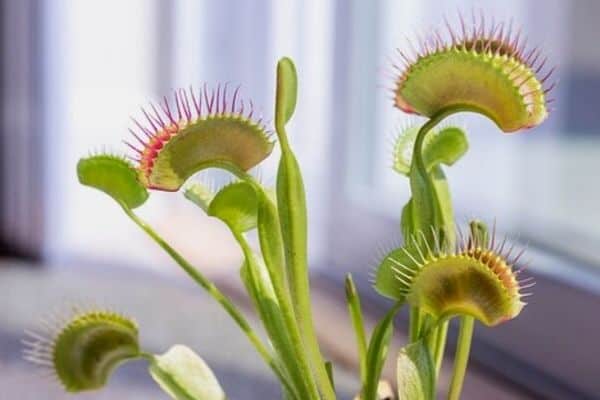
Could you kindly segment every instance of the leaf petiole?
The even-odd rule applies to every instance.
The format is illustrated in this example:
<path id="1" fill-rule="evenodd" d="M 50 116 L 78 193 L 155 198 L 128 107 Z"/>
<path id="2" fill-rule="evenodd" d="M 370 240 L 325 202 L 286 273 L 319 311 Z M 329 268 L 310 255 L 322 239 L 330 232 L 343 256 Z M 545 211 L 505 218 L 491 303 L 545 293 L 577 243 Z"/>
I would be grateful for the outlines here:
<path id="1" fill-rule="evenodd" d="M 470 316 L 461 316 L 460 321 L 460 328 L 455 357 L 453 373 L 448 396 L 448 400 L 459 400 L 461 392 L 468 362 L 474 326 L 474 318 Z"/>
<path id="2" fill-rule="evenodd" d="M 349 312 L 356 337 L 359 361 L 361 381 L 363 385 L 365 384 L 367 375 L 367 367 L 366 363 L 367 357 L 367 342 L 362 310 L 359 296 L 351 274 L 348 274 L 345 282 L 346 296 Z"/>
<path id="3" fill-rule="evenodd" d="M 219 303 L 232 318 L 244 333 L 262 358 L 283 383 L 286 381 L 271 353 L 258 336 L 246 319 L 229 298 L 222 293 L 219 288 L 194 267 L 182 256 L 174 249 L 151 227 L 137 216 L 132 210 L 121 203 L 122 208 L 128 217 L 151 237 L 190 277 L 193 281 L 206 290 L 209 295 Z"/>

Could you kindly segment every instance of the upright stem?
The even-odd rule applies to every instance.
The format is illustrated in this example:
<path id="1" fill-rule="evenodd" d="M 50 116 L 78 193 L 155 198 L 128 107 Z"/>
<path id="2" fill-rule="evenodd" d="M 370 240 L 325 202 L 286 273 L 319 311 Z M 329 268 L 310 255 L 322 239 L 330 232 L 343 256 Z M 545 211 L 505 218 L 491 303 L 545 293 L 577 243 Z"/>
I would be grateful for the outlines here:
<path id="1" fill-rule="evenodd" d="M 367 378 L 365 384 L 362 389 L 360 400 L 377 400 L 377 390 L 380 380 L 382 371 L 389 348 L 389 344 L 393 334 L 393 325 L 395 316 L 404 303 L 403 301 L 397 301 L 379 322 L 371 333 L 367 355 Z"/>
<path id="2" fill-rule="evenodd" d="M 285 178 L 293 181 L 286 188 L 294 193 L 288 193 L 290 199 L 295 199 L 297 204 L 287 205 L 294 208 L 289 210 L 291 217 L 288 221 L 281 221 L 287 224 L 288 241 L 287 246 L 286 259 L 289 269 L 290 289 L 296 318 L 300 331 L 301 338 L 309 358 L 322 397 L 326 400 L 336 400 L 336 394 L 330 380 L 320 348 L 314 325 L 310 292 L 310 282 L 307 258 L 306 224 L 307 220 L 304 188 L 297 161 L 289 145 L 284 124 L 276 124 L 276 129 L 282 151 L 281 161 L 287 174 L 293 175 Z M 280 214 L 283 208 L 278 203 Z"/>
<path id="3" fill-rule="evenodd" d="M 287 381 L 279 369 L 269 350 L 265 346 L 261 340 L 245 318 L 232 302 L 209 280 L 167 243 L 147 224 L 138 217 L 132 210 L 127 207 L 123 206 L 125 213 L 156 242 L 161 247 L 170 255 L 173 259 L 194 281 L 208 292 L 225 310 L 233 319 L 246 335 L 251 343 L 280 380 L 287 387 Z M 292 392 L 292 388 L 286 388 Z"/>
<path id="4" fill-rule="evenodd" d="M 474 327 L 474 318 L 470 316 L 462 316 L 460 319 L 460 328 L 455 357 L 453 374 L 450 385 L 448 400 L 459 400 L 467 367 L 471 344 Z"/>
<path id="5" fill-rule="evenodd" d="M 423 156 L 423 146 L 427 133 L 431 131 L 441 120 L 454 113 L 469 110 L 463 107 L 452 107 L 440 111 L 422 126 L 417 135 L 415 142 L 413 151 L 414 157 L 414 165 L 419 179 L 426 183 L 421 196 L 432 203 L 426 206 L 430 215 L 424 214 L 430 217 L 434 217 L 437 212 L 442 213 L 443 217 L 443 208 L 436 210 L 439 205 L 435 203 L 437 200 L 433 193 L 427 193 L 426 187 L 430 187 L 433 192 L 434 184 L 431 174 L 427 171 Z M 443 358 L 446 345 L 448 322 L 446 321 L 435 328 L 430 344 L 430 348 L 434 361 L 436 369 L 436 375 L 439 374 Z M 410 316 L 411 316 L 410 333 L 411 341 L 414 341 L 422 327 L 422 320 L 419 308 L 412 308 Z M 470 338 L 472 334 L 473 326 L 467 321 L 461 325 L 461 332 L 464 338 L 460 349 L 467 347 L 466 354 L 462 354 L 461 357 L 465 357 L 464 364 L 465 369 L 468 358 L 468 350 L 470 346 Z M 456 238 L 453 231 L 448 231 L 444 239 L 447 245 L 454 247 Z M 419 226 L 428 235 L 430 226 Z M 460 384 L 456 390 L 460 393 L 460 385 L 462 385 L 462 378 L 460 378 Z M 417 201 L 412 206 L 418 207 Z M 462 375 L 464 378 L 464 369 Z"/>
<path id="6" fill-rule="evenodd" d="M 295 358 L 295 365 L 288 367 L 292 368 L 297 367 L 297 371 L 300 372 L 303 382 L 306 386 L 307 393 L 303 394 L 309 399 L 319 399 L 318 389 L 311 370 L 309 362 L 303 350 L 303 345 L 301 336 L 295 320 L 291 302 L 289 298 L 289 294 L 285 292 L 283 287 L 271 278 L 275 294 L 281 310 L 283 321 L 288 332 Z M 247 260 L 253 257 L 251 249 L 243 234 L 233 231 L 235 238 L 240 245 Z"/>
<path id="7" fill-rule="evenodd" d="M 425 137 L 430 130 L 432 129 L 444 119 L 450 115 L 463 110 L 462 108 L 452 107 L 450 108 L 444 109 L 439 112 L 431 117 L 420 129 L 415 140 L 414 149 L 419 151 L 413 151 L 415 159 L 416 164 L 419 171 L 422 174 L 428 175 L 426 169 L 424 162 L 423 155 L 423 145 Z"/>
<path id="8" fill-rule="evenodd" d="M 346 286 L 345 284 L 347 302 L 352 324 L 355 331 L 359 361 L 361 382 L 364 386 L 367 376 L 367 351 L 368 351 L 366 335 L 362 310 L 360 299 L 352 278 L 351 274 L 348 274 L 346 280 Z"/>
<path id="9" fill-rule="evenodd" d="M 423 145 L 427 134 L 440 122 L 445 118 L 450 115 L 461 110 L 457 108 L 448 108 L 431 117 L 420 129 L 415 140 L 413 151 L 413 166 L 416 170 L 419 179 L 427 184 L 415 187 L 411 184 L 411 189 L 413 192 L 413 207 L 419 207 L 418 201 L 414 201 L 416 190 L 421 190 L 419 194 L 428 204 L 425 205 L 428 215 L 425 222 L 419 220 L 421 225 L 427 226 L 417 226 L 416 230 L 421 231 L 430 242 L 433 240 L 430 223 L 434 218 L 434 210 L 436 207 L 433 191 L 433 184 L 432 179 L 426 167 L 423 157 Z M 424 319 L 418 307 L 412 307 L 410 311 L 409 336 L 410 341 L 413 342 L 419 337 Z M 434 347 L 439 347 L 442 353 L 445 346 L 445 334 L 440 334 L 436 332 L 436 336 L 442 341 Z M 414 236 L 419 232 L 411 232 Z M 413 178 L 411 174 L 411 182 Z"/>
<path id="10" fill-rule="evenodd" d="M 444 321 L 437 329 L 437 336 L 435 345 L 433 353 L 433 357 L 436 369 L 436 377 L 439 373 L 443 359 L 446 343 L 448 327 L 448 321 Z"/>
<path id="11" fill-rule="evenodd" d="M 409 342 L 411 343 L 416 341 L 419 337 L 421 325 L 421 313 L 419 307 L 413 306 L 410 308 L 409 319 Z"/>
<path id="12" fill-rule="evenodd" d="M 295 110 L 297 98 L 297 74 L 293 62 L 288 58 L 282 58 L 277 64 L 277 76 L 275 110 L 275 126 L 280 145 L 281 153 L 280 165 L 278 169 L 277 186 L 278 209 L 280 216 L 280 226 L 284 243 L 286 266 L 288 270 L 289 288 L 293 302 L 293 306 L 301 337 L 307 353 L 321 394 L 324 400 L 336 400 L 336 394 L 320 349 L 315 330 L 310 299 L 310 285 L 307 258 L 307 222 L 306 199 L 300 168 L 288 142 L 285 127 L 286 123 L 290 120 Z"/>

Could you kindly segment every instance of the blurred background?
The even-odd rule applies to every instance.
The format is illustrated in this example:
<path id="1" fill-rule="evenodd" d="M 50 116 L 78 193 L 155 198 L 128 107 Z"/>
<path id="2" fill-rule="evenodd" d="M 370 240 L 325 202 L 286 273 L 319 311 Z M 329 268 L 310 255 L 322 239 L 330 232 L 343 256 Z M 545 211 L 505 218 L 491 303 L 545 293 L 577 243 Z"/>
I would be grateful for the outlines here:
<path id="1" fill-rule="evenodd" d="M 408 181 L 391 170 L 391 141 L 407 118 L 393 106 L 388 89 L 394 82 L 389 75 L 396 48 L 406 48 L 409 39 L 443 23 L 444 15 L 456 23 L 458 9 L 470 18 L 471 10 L 522 26 L 531 46 L 541 46 L 557 69 L 558 86 L 551 94 L 553 111 L 544 125 L 519 135 L 504 135 L 483 117 L 466 115 L 454 120 L 468 130 L 471 150 L 448 174 L 457 215 L 462 223 L 475 216 L 498 223 L 498 230 L 529 249 L 530 271 L 538 282 L 531 302 L 518 319 L 491 330 L 478 325 L 464 399 L 595 399 L 600 391 L 600 113 L 599 2 L 592 0 L 472 1 L 394 0 L 373 2 L 333 0 L 329 1 L 3 0 L 1 18 L 0 231 L 0 399 L 67 399 L 54 384 L 37 376 L 21 361 L 19 340 L 47 311 L 66 302 L 98 301 L 137 316 L 147 348 L 161 352 L 177 341 L 191 345 L 214 367 L 231 399 L 277 398 L 276 385 L 242 337 L 211 300 L 188 282 L 172 262 L 122 214 L 110 198 L 78 185 L 74 167 L 80 157 L 103 148 L 127 154 L 123 141 L 139 109 L 175 88 L 218 82 L 241 83 L 243 92 L 270 119 L 273 111 L 274 67 L 281 55 L 291 56 L 296 61 L 300 83 L 298 109 L 288 131 L 304 172 L 309 202 L 311 264 L 321 338 L 330 357 L 338 362 L 339 383 L 345 399 L 357 391 L 354 348 L 343 301 L 342 278 L 350 270 L 360 285 L 372 321 L 390 305 L 373 291 L 367 280 L 379 250 L 400 242 L 399 214 L 409 195 Z M 139 214 L 244 305 L 237 278 L 241 255 L 224 226 L 200 213 L 179 194 L 154 193 Z M 165 398 L 146 377 L 142 364 L 121 370 L 109 390 L 82 398 Z M 274 183 L 277 152 L 260 169 L 266 183 Z M 403 314 L 397 322 L 400 346 L 408 320 Z"/>

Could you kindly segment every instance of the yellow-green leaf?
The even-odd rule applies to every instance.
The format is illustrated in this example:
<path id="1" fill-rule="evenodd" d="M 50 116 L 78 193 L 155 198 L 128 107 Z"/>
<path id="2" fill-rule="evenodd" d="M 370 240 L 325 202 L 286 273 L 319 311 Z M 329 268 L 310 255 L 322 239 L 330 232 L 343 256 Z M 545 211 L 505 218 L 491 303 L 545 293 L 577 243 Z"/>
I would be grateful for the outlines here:
<path id="1" fill-rule="evenodd" d="M 153 356 L 149 369 L 150 373 L 159 386 L 175 400 L 225 400 L 226 396 L 224 392 L 212 371 L 205 362 L 188 347 L 181 345 L 175 345 L 169 351 L 162 355 Z"/>
<path id="2" fill-rule="evenodd" d="M 431 400 L 435 399 L 435 367 L 430 353 L 427 347 L 422 340 L 420 340 L 401 349 L 397 361 L 397 373 L 398 399 L 423 400 Z"/>

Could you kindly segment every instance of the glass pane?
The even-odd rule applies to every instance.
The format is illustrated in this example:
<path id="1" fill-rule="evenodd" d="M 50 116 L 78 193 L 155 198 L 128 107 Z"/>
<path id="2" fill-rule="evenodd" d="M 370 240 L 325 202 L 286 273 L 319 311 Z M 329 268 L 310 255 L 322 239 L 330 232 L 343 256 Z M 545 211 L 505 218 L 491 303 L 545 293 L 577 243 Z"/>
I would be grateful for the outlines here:
<path id="1" fill-rule="evenodd" d="M 465 127 L 469 135 L 470 152 L 447 172 L 458 218 L 463 221 L 475 216 L 491 221 L 496 219 L 502 231 L 520 234 L 521 240 L 573 256 L 590 263 L 600 264 L 600 257 L 595 250 L 600 242 L 600 193 L 597 182 L 597 170 L 600 166 L 600 137 L 592 109 L 594 88 L 600 81 L 600 59 L 588 49 L 593 48 L 592 37 L 588 31 L 593 24 L 589 12 L 571 2 L 558 0 L 550 3 L 539 1 L 527 2 L 511 1 L 487 5 L 484 11 L 480 11 L 475 1 L 457 1 L 445 3 L 443 7 L 434 1 L 379 2 L 379 9 L 357 4 L 353 8 L 350 83 L 359 95 L 349 101 L 352 131 L 347 167 L 354 172 L 348 175 L 346 189 L 352 201 L 376 212 L 399 218 L 401 208 L 408 199 L 408 180 L 392 171 L 390 167 L 393 140 L 400 127 L 410 123 L 423 123 L 424 119 L 408 117 L 393 106 L 389 89 L 393 88 L 395 71 L 392 65 L 399 56 L 395 48 L 408 49 L 432 27 L 443 26 L 444 16 L 455 26 L 461 27 L 456 9 L 465 10 L 463 17 L 468 28 L 483 13 L 489 26 L 493 17 L 495 21 L 513 21 L 515 27 L 521 27 L 531 48 L 538 46 L 548 55 L 547 71 L 554 65 L 562 66 L 552 75 L 560 84 L 550 92 L 552 113 L 542 126 L 516 135 L 503 135 L 494 124 L 481 116 L 465 113 L 448 121 Z M 382 71 L 377 78 L 373 72 L 378 68 Z M 367 12 L 371 18 L 361 18 Z"/>
<path id="2" fill-rule="evenodd" d="M 408 180 L 391 169 L 393 140 L 399 128 L 409 122 L 424 123 L 425 119 L 410 118 L 394 107 L 390 90 L 394 87 L 396 48 L 410 49 L 409 40 L 419 40 L 432 27 L 444 26 L 444 15 L 457 27 L 457 9 L 464 13 L 466 24 L 471 25 L 471 9 L 478 20 L 481 6 L 488 21 L 513 21 L 515 27 L 521 26 L 531 47 L 540 46 L 548 57 L 548 66 L 559 65 L 555 77 L 560 83 L 551 93 L 553 111 L 542 126 L 519 134 L 503 135 L 494 124 L 479 115 L 464 114 L 451 120 L 467 129 L 471 150 L 456 165 L 446 169 L 459 224 L 474 217 L 497 221 L 499 232 L 506 233 L 522 246 L 529 246 L 530 272 L 536 279 L 535 294 L 521 317 L 494 329 L 476 328 L 472 358 L 488 370 L 536 393 L 535 398 L 582 398 L 598 392 L 598 382 L 592 372 L 598 352 L 578 353 L 582 349 L 593 348 L 600 327 L 588 317 L 598 308 L 600 284 L 598 247 L 600 243 L 599 213 L 600 195 L 596 170 L 600 165 L 600 139 L 595 95 L 600 81 L 600 61 L 594 40 L 597 23 L 594 17 L 600 10 L 597 2 L 543 1 L 509 1 L 499 2 L 414 0 L 398 2 L 391 0 L 371 4 L 355 2 L 347 10 L 348 20 L 341 30 L 346 39 L 347 58 L 338 62 L 339 68 L 347 67 L 347 78 L 340 86 L 347 90 L 347 100 L 338 117 L 346 121 L 347 133 L 341 140 L 348 146 L 340 170 L 349 171 L 334 200 L 331 233 L 332 260 L 340 268 L 328 272 L 339 280 L 344 271 L 351 268 L 357 281 L 364 284 L 364 296 L 383 305 L 387 304 L 365 281 L 386 252 L 402 243 L 399 226 L 401 209 L 409 198 Z M 578 331 L 578 346 L 572 347 L 571 332 Z M 576 359 L 578 368 L 560 368 Z M 402 322 L 408 324 L 408 315 Z"/>
<path id="3" fill-rule="evenodd" d="M 109 1 L 86 4 L 77 1 L 57 0 L 44 9 L 48 33 L 43 44 L 48 58 L 45 73 L 48 97 L 48 123 L 52 138 L 46 149 L 51 203 L 47 253 L 54 259 L 77 258 L 124 265 L 145 266 L 168 271 L 173 269 L 166 255 L 136 228 L 109 198 L 77 184 L 74 165 L 81 156 L 106 148 L 119 154 L 131 153 L 121 141 L 132 139 L 126 129 L 134 125 L 129 117 L 140 117 L 139 107 L 159 100 L 175 88 L 216 84 L 242 85 L 241 94 L 251 101 L 271 129 L 276 61 L 285 54 L 295 59 L 302 83 L 296 115 L 289 127 L 291 140 L 304 167 L 305 180 L 309 181 L 309 206 L 314 220 L 321 220 L 328 205 L 321 200 L 326 187 L 322 173 L 322 166 L 328 156 L 330 105 L 329 89 L 333 49 L 333 6 L 324 2 L 284 5 L 278 2 L 255 4 L 234 2 L 186 1 L 168 2 L 150 1 Z M 237 271 L 241 260 L 238 248 L 225 226 L 218 221 L 204 216 L 180 194 L 153 192 L 150 200 L 139 213 L 195 263 L 209 270 Z M 266 183 L 275 184 L 276 153 L 261 168 L 260 173 Z M 312 256 L 320 253 L 325 247 L 320 234 L 323 224 L 312 224 Z M 232 179 L 222 174 L 210 176 L 219 184 Z M 106 21 L 110 21 L 110 29 L 106 29 Z"/>

